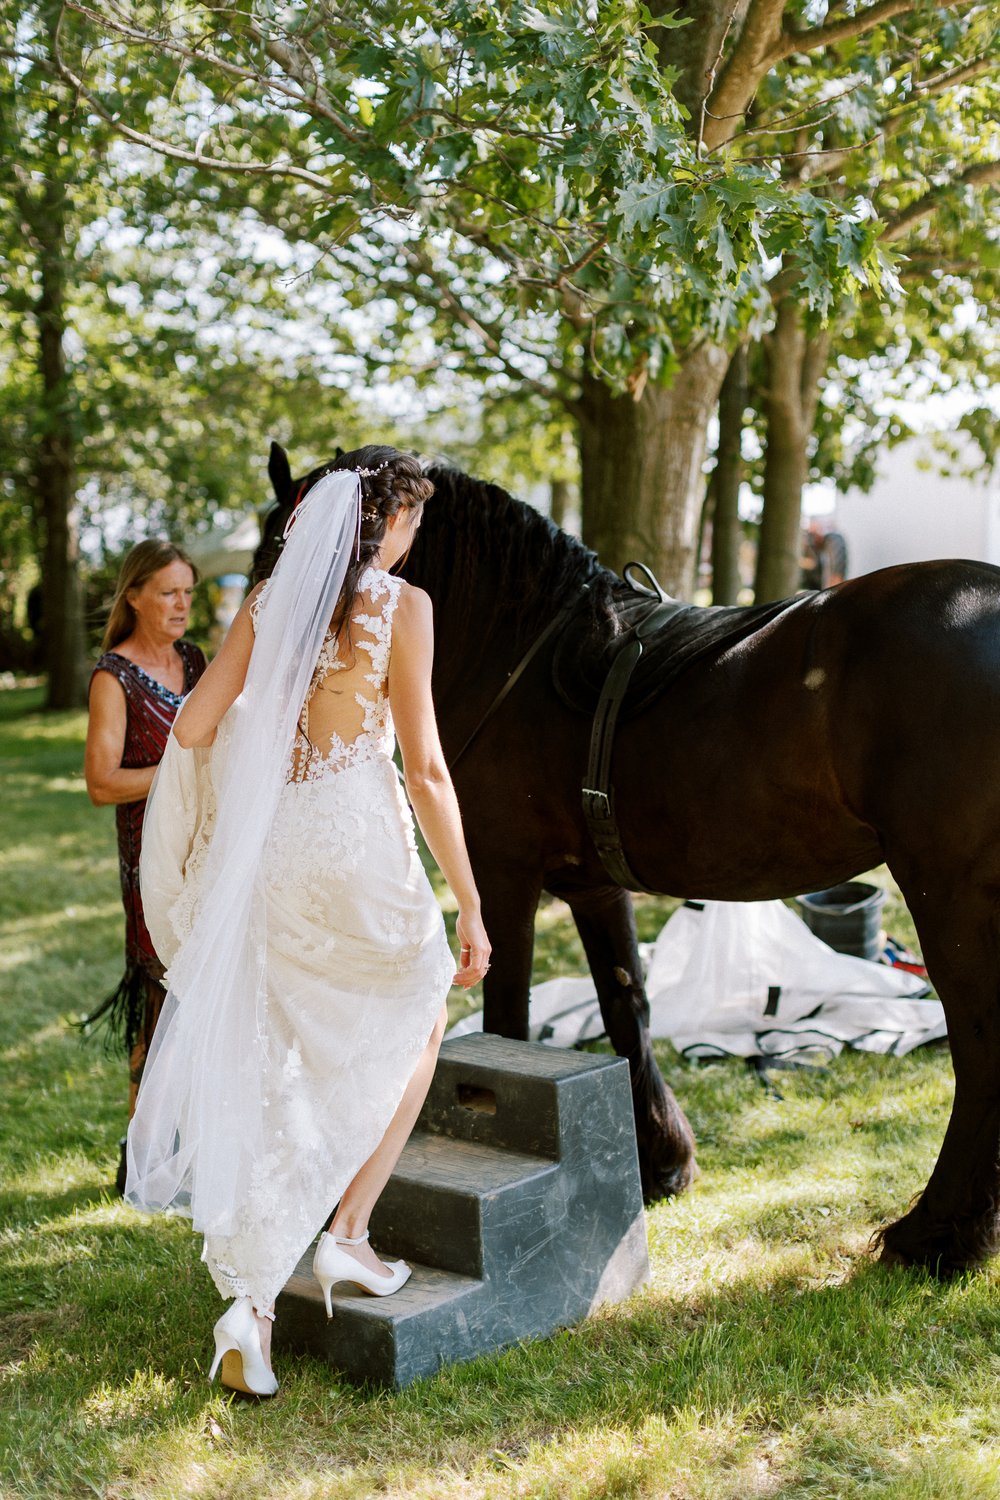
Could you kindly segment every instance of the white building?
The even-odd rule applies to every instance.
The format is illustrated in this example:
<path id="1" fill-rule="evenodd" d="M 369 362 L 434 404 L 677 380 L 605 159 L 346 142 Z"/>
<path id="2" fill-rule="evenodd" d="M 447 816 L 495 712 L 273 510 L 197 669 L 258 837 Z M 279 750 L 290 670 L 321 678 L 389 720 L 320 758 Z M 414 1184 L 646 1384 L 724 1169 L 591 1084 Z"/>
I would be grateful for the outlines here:
<path id="1" fill-rule="evenodd" d="M 852 490 L 837 496 L 830 528 L 842 533 L 847 545 L 847 574 L 851 577 L 895 564 L 946 557 L 964 557 L 1000 565 L 1000 473 L 989 469 L 976 442 L 964 432 L 946 436 L 948 454 L 935 446 L 933 433 L 914 437 L 879 455 L 879 476 L 870 491 Z"/>
<path id="2" fill-rule="evenodd" d="M 250 513 L 222 523 L 211 531 L 191 539 L 186 549 L 203 577 L 210 579 L 226 575 L 249 575 L 254 552 L 260 541 L 260 525 L 256 513 Z"/>

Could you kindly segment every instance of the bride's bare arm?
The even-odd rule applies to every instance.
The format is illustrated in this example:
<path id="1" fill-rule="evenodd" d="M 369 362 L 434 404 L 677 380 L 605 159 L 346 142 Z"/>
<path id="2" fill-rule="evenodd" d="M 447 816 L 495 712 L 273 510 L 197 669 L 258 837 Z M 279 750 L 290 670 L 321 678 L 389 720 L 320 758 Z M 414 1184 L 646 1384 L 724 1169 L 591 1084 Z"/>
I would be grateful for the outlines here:
<path id="1" fill-rule="evenodd" d="M 253 628 L 250 616 L 250 606 L 261 586 L 257 587 L 245 600 L 233 622 L 219 651 L 185 701 L 174 722 L 173 732 L 181 747 L 207 746 L 213 743 L 218 724 L 243 689 L 254 640 Z"/>
<path id="2" fill-rule="evenodd" d="M 433 658 L 433 617 L 431 601 L 423 591 L 405 584 L 396 609 L 389 672 L 389 702 L 403 762 L 405 787 L 415 815 L 428 846 L 459 904 L 458 932 L 463 948 L 461 966 L 456 982 L 468 987 L 482 977 L 488 964 L 490 946 L 480 915 L 480 901 L 466 847 L 458 803 L 439 739 L 431 693 L 431 670 Z"/>

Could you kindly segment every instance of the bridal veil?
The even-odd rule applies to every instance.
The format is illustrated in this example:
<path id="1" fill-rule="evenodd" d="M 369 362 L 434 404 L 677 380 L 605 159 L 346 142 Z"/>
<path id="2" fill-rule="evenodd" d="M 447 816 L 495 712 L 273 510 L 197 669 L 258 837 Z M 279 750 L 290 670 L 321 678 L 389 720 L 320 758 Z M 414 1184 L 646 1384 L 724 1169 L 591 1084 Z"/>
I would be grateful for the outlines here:
<path id="1" fill-rule="evenodd" d="M 358 541 L 361 481 L 356 471 L 338 471 L 320 478 L 293 513 L 283 551 L 267 588 L 243 691 L 220 725 L 212 753 L 182 748 L 172 733 L 147 805 L 143 866 L 145 892 L 150 861 L 170 845 L 180 861 L 190 854 L 190 837 L 204 812 L 203 784 L 208 762 L 214 800 L 214 828 L 204 849 L 189 929 L 170 960 L 166 977 L 167 997 L 151 1046 L 128 1139 L 127 1201 L 145 1210 L 175 1209 L 191 1216 L 195 1230 L 222 1237 L 235 1231 L 252 1186 L 251 1175 L 266 1146 L 263 1111 L 268 1073 L 281 1062 L 270 1057 L 265 1015 L 268 894 L 262 874 L 265 847 L 286 778 L 299 713 Z"/>

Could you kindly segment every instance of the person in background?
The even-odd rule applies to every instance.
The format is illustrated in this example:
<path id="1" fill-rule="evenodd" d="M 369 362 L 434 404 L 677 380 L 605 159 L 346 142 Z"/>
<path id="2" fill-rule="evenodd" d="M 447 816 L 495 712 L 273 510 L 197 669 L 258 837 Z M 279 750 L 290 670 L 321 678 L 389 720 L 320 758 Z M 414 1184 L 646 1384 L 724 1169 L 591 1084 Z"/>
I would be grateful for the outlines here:
<path id="1" fill-rule="evenodd" d="M 87 1025 L 101 1021 L 107 1026 L 111 1043 L 121 1045 L 129 1059 L 128 1119 L 132 1117 L 145 1058 L 164 999 L 163 968 L 154 951 L 144 919 L 139 887 L 139 866 L 142 826 L 148 792 L 181 701 L 199 680 L 207 665 L 200 647 L 184 639 L 197 573 L 183 550 L 168 540 L 152 539 L 133 546 L 123 562 L 102 643 L 103 652 L 91 675 L 89 720 L 85 756 L 85 777 L 89 797 L 96 806 L 115 805 L 122 897 L 126 915 L 125 972 L 119 985 L 87 1019 Z M 116 1190 L 125 1191 L 125 1140 L 121 1140 Z"/>
<path id="2" fill-rule="evenodd" d="M 800 589 L 820 590 L 845 581 L 847 574 L 847 549 L 845 540 L 840 533 L 826 530 L 822 522 L 813 517 L 801 532 Z"/>

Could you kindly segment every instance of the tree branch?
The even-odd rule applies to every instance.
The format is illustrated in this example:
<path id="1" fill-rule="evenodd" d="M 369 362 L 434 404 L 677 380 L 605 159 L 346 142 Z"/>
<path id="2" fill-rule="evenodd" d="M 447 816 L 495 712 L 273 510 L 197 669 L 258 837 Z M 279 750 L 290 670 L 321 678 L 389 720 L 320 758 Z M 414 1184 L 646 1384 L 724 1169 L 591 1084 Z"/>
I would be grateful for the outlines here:
<path id="1" fill-rule="evenodd" d="M 323 177 L 306 169 L 292 165 L 236 162 L 223 157 L 208 156 L 197 150 L 187 150 L 128 126 L 119 118 L 114 117 L 111 112 L 83 83 L 60 58 L 55 58 L 55 65 L 59 74 L 68 81 L 100 118 L 125 139 L 154 151 L 170 159 L 207 170 L 237 175 L 278 178 L 291 178 L 328 193 L 329 185 Z"/>
<path id="2" fill-rule="evenodd" d="M 930 275 L 934 274 L 967 277 L 974 279 L 984 274 L 996 276 L 996 272 L 984 273 L 980 263 L 969 259 L 943 258 L 936 256 L 909 256 L 897 269 L 897 275 L 900 280 L 925 280 Z"/>
<path id="3" fill-rule="evenodd" d="M 300 101 L 301 107 L 309 113 L 317 113 L 332 122 L 347 139 L 356 144 L 363 140 L 363 136 L 350 127 L 339 112 L 332 107 L 326 94 L 321 88 L 309 55 L 300 44 L 294 46 L 265 35 L 254 23 L 248 22 L 248 31 L 263 47 L 268 56 L 283 69 L 287 77 L 294 80 L 301 90 Z M 307 68 L 311 76 L 307 81 L 302 75 L 302 67 Z"/>
<path id="4" fill-rule="evenodd" d="M 76 0 L 66 0 L 66 8 L 134 46 L 142 46 L 174 55 L 190 62 L 204 64 L 234 79 L 253 84 L 261 89 L 285 96 L 295 107 L 329 120 L 352 144 L 364 139 L 357 131 L 353 130 L 317 91 L 306 93 L 300 79 L 295 79 L 299 86 L 294 88 L 277 77 L 265 75 L 255 69 L 244 67 L 202 47 L 192 48 L 168 36 L 158 36 L 96 11 Z"/>
<path id="5" fill-rule="evenodd" d="M 771 64 L 797 52 L 811 51 L 836 45 L 841 42 L 866 33 L 885 21 L 915 9 L 916 0 L 876 0 L 876 3 L 840 20 L 800 31 L 784 28 L 778 48 L 772 53 Z"/>
<path id="6" fill-rule="evenodd" d="M 752 0 L 744 26 L 708 103 L 707 110 L 710 122 L 705 131 L 705 143 L 711 149 L 732 139 L 762 79 L 776 64 L 794 53 L 815 51 L 864 34 L 886 21 L 916 9 L 917 0 L 879 0 L 854 14 L 818 27 L 794 31 L 782 27 L 785 0 Z M 938 0 L 942 9 L 951 9 L 971 4 L 974 0 Z"/>
<path id="7" fill-rule="evenodd" d="M 891 139 L 912 116 L 913 108 L 925 99 L 936 96 L 954 86 L 958 86 L 992 70 L 993 64 L 991 58 L 980 58 L 957 66 L 922 84 L 915 85 L 911 96 L 900 105 L 896 111 L 887 116 L 875 138 Z M 857 146 L 849 146 L 833 153 L 833 158 L 812 169 L 807 163 L 798 175 L 803 182 L 828 177 L 856 152 Z"/>
<path id="8" fill-rule="evenodd" d="M 993 62 L 991 58 L 982 57 L 969 62 L 958 65 L 923 83 L 917 83 L 914 88 L 915 96 L 921 97 L 940 93 L 950 87 L 959 85 L 992 70 Z"/>
<path id="9" fill-rule="evenodd" d="M 770 67 L 769 59 L 780 40 L 785 0 L 750 0 L 745 18 L 734 46 L 709 96 L 705 109 L 706 117 L 703 135 L 705 146 L 710 150 L 731 138 L 750 103 L 759 83 Z"/>
<path id="10" fill-rule="evenodd" d="M 916 224 L 933 214 L 943 201 L 958 188 L 967 187 L 976 188 L 993 186 L 1000 183 L 1000 159 L 973 164 L 947 181 L 932 187 L 890 219 L 885 220 L 885 227 L 881 236 L 882 241 L 897 240 Z"/>
<path id="11" fill-rule="evenodd" d="M 526 374 L 504 354 L 501 341 L 507 336 L 500 325 L 488 325 L 465 307 L 458 297 L 453 284 L 442 277 L 427 254 L 404 245 L 401 251 L 414 272 L 427 278 L 435 289 L 436 295 L 431 297 L 418 285 L 410 287 L 411 293 L 426 305 L 444 311 L 447 316 L 453 317 L 473 334 L 488 353 L 498 360 L 507 372 L 546 400 L 557 402 L 568 410 L 573 410 L 570 401 L 556 388 Z"/>
<path id="12" fill-rule="evenodd" d="M 706 121 L 709 113 L 708 106 L 709 98 L 715 86 L 718 69 L 721 62 L 726 42 L 739 11 L 741 0 L 733 0 L 732 7 L 721 36 L 715 58 L 707 71 L 706 84 L 701 103 L 698 133 L 696 144 L 696 156 L 700 160 L 704 153 L 704 136 Z"/>

